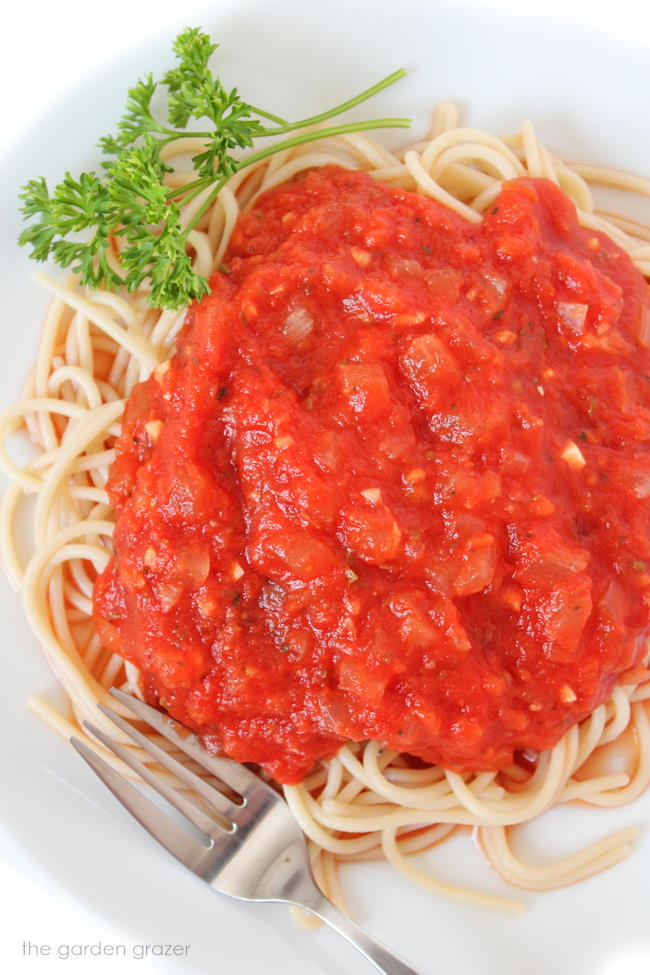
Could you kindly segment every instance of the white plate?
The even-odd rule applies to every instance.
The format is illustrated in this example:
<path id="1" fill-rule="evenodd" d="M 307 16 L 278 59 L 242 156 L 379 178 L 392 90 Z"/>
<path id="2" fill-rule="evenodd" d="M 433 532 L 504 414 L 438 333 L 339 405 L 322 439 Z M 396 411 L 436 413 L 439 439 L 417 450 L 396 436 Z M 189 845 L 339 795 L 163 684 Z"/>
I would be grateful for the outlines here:
<path id="1" fill-rule="evenodd" d="M 511 130 L 523 116 L 532 118 L 545 141 L 562 154 L 650 172 L 650 129 L 647 125 L 649 21 L 643 0 L 633 21 L 634 4 L 615 5 L 629 18 L 616 21 L 610 37 L 592 26 L 608 22 L 600 6 L 572 8 L 576 23 L 535 13 L 541 3 L 529 5 L 526 18 L 508 11 L 513 2 L 463 4 L 329 0 L 326 11 L 306 1 L 299 9 L 291 0 L 222 2 L 217 6 L 180 15 L 168 30 L 86 79 L 31 129 L 23 141 L 0 159 L 1 208 L 0 213 L 5 349 L 0 361 L 2 405 L 13 399 L 33 358 L 45 300 L 29 282 L 30 264 L 13 243 L 19 228 L 14 192 L 21 182 L 39 172 L 51 178 L 93 163 L 95 139 L 110 130 L 123 105 L 125 88 L 148 69 L 160 72 L 169 62 L 169 39 L 182 23 L 199 23 L 222 43 L 222 75 L 254 101 L 288 116 L 309 113 L 350 95 L 403 63 L 410 76 L 361 112 L 411 114 L 420 132 L 435 100 L 450 97 L 464 105 L 467 122 L 497 131 Z M 295 930 L 281 907 L 243 905 L 212 895 L 145 836 L 65 744 L 54 737 L 24 710 L 24 701 L 31 692 L 57 693 L 16 601 L 3 580 L 0 591 L 4 654 L 0 691 L 2 792 L 0 839 L 39 870 L 43 886 L 62 889 L 111 924 L 126 941 L 191 944 L 189 958 L 181 964 L 161 961 L 161 969 L 195 973 L 364 975 L 369 969 L 330 932 L 308 935 Z M 619 811 L 558 810 L 522 832 L 522 848 L 533 857 L 560 855 L 619 826 L 634 823 L 646 827 L 630 860 L 579 886 L 545 894 L 521 894 L 529 910 L 517 920 L 438 900 L 410 886 L 383 864 L 348 868 L 344 879 L 359 920 L 428 973 L 444 971 L 490 975 L 533 975 L 569 971 L 574 975 L 610 975 L 650 970 L 650 930 L 646 921 L 650 861 L 650 795 Z M 465 837 L 425 856 L 426 865 L 439 876 L 491 892 L 506 892 Z M 142 16 L 137 17 L 137 33 L 143 35 Z"/>

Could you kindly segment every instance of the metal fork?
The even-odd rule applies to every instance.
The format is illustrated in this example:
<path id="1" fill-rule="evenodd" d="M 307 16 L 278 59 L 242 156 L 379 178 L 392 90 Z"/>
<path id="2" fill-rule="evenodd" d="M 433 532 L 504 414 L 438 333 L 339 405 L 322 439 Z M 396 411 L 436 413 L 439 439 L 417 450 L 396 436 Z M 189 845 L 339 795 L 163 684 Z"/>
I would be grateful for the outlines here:
<path id="1" fill-rule="evenodd" d="M 210 814 L 168 784 L 123 747 L 90 722 L 83 722 L 90 733 L 133 769 L 150 786 L 200 831 L 204 838 L 203 843 L 190 834 L 78 738 L 71 738 L 71 743 L 120 802 L 169 852 L 218 892 L 243 900 L 281 902 L 307 909 L 340 933 L 384 975 L 421 975 L 336 908 L 319 890 L 312 874 L 304 836 L 285 801 L 270 786 L 243 765 L 208 753 L 196 736 L 169 717 L 122 691 L 113 688 L 110 692 L 138 718 L 149 725 L 242 799 L 238 801 L 219 791 L 111 710 L 99 704 L 100 710 L 151 757 L 190 788 L 207 804 Z"/>

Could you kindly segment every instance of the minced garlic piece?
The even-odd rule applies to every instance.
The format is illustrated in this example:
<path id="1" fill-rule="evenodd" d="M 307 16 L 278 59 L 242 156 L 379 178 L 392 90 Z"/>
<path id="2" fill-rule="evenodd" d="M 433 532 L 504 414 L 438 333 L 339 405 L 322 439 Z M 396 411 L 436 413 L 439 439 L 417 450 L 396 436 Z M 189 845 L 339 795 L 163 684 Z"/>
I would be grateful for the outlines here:
<path id="1" fill-rule="evenodd" d="M 575 442 L 569 441 L 561 455 L 562 459 L 570 466 L 576 469 L 584 467 L 586 463 L 584 456 Z"/>

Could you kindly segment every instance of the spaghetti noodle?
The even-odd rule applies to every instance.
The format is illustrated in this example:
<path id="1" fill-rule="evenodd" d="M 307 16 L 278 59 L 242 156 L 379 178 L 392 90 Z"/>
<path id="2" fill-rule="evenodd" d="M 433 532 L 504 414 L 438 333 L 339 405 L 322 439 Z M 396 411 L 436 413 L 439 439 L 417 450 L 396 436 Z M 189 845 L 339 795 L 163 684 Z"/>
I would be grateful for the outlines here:
<path id="1" fill-rule="evenodd" d="M 81 723 L 89 718 L 114 737 L 120 734 L 97 710 L 98 701 L 129 718 L 107 691 L 114 685 L 141 696 L 136 667 L 102 647 L 92 616 L 93 581 L 108 563 L 114 520 L 105 486 L 125 403 L 135 385 L 171 356 L 184 313 L 151 309 L 145 288 L 131 295 L 81 289 L 73 277 L 62 283 L 40 273 L 34 278 L 53 295 L 37 359 L 22 400 L 0 417 L 0 464 L 12 482 L 0 508 L 0 552 L 12 585 L 21 592 L 29 622 L 70 702 L 70 717 L 61 715 L 39 697 L 30 699 L 30 707 L 61 735 L 83 737 L 123 774 L 131 774 L 116 757 L 88 738 Z M 473 828 L 484 857 L 504 880 L 535 891 L 562 886 L 590 876 L 627 856 L 637 829 L 624 829 L 557 863 L 540 868 L 524 864 L 511 852 L 511 830 L 559 803 L 579 801 L 596 806 L 618 806 L 639 796 L 650 784 L 650 686 L 645 668 L 641 667 L 581 724 L 572 727 L 555 747 L 535 757 L 534 771 L 515 764 L 501 771 L 458 774 L 436 766 L 416 767 L 404 756 L 373 742 L 345 744 L 334 758 L 322 761 L 301 784 L 284 787 L 287 801 L 308 838 L 316 877 L 324 891 L 340 904 L 344 901 L 337 875 L 338 863 L 382 856 L 410 880 L 435 894 L 514 913 L 521 909 L 515 900 L 487 896 L 439 882 L 415 867 L 407 857 L 442 841 L 460 826 Z M 643 275 L 650 276 L 650 230 L 630 219 L 597 211 L 589 184 L 605 184 L 650 197 L 650 181 L 599 167 L 563 164 L 540 143 L 530 122 L 503 139 L 459 125 L 457 108 L 447 101 L 437 107 L 428 139 L 394 153 L 358 133 L 283 151 L 235 175 L 187 239 L 197 272 L 207 278 L 222 260 L 239 213 L 249 209 L 258 195 L 310 168 L 330 164 L 367 171 L 376 181 L 433 197 L 469 221 L 479 223 L 505 181 L 520 176 L 545 177 L 559 186 L 575 203 L 582 226 L 606 233 L 627 252 Z M 162 153 L 178 166 L 166 179 L 181 194 L 193 175 L 182 168 L 183 154 L 200 152 L 200 140 L 185 140 Z M 39 452 L 23 468 L 11 459 L 4 441 L 23 425 Z M 23 562 L 16 539 L 19 508 L 32 502 L 32 555 Z M 610 774 L 606 766 L 612 746 L 625 752 L 627 772 Z M 182 217 L 187 223 L 204 202 L 207 191 L 186 206 Z M 122 741 L 144 761 L 150 760 L 127 740 Z"/>

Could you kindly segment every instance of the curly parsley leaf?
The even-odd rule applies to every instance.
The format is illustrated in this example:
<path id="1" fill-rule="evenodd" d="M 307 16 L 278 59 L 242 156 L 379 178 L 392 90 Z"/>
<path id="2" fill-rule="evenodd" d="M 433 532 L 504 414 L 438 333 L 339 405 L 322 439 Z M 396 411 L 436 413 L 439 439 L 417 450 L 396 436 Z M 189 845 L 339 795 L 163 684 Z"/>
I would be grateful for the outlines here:
<path id="1" fill-rule="evenodd" d="M 20 192 L 22 214 L 28 223 L 19 238 L 20 245 L 31 247 L 30 257 L 41 262 L 49 259 L 78 273 L 83 284 L 133 291 L 146 284 L 149 302 L 156 307 L 177 308 L 208 293 L 208 280 L 195 272 L 188 251 L 188 235 L 211 206 L 226 181 L 239 170 L 286 148 L 346 132 L 385 127 L 406 127 L 408 119 L 393 118 L 314 129 L 318 125 L 367 100 L 405 74 L 399 70 L 357 96 L 317 116 L 292 123 L 243 101 L 236 88 L 228 90 L 208 65 L 218 47 L 199 28 L 187 28 L 178 35 L 172 47 L 178 63 L 157 82 L 150 73 L 128 90 L 125 111 L 117 125 L 116 134 L 104 137 L 98 142 L 104 156 L 101 173 L 82 173 L 76 180 L 68 173 L 51 192 L 43 178 L 30 179 Z M 205 147 L 192 158 L 195 179 L 181 189 L 171 189 L 165 180 L 171 169 L 160 154 L 167 145 L 188 136 L 202 139 Z M 152 103 L 161 86 L 167 90 L 167 120 L 157 118 Z M 185 225 L 181 218 L 181 206 L 208 190 L 204 200 Z M 256 151 L 255 139 L 271 136 L 281 137 L 298 132 Z M 235 153 L 253 149 L 244 159 Z M 199 131 L 195 125 L 208 125 Z"/>
<path id="2" fill-rule="evenodd" d="M 136 139 L 148 133 L 159 132 L 160 127 L 152 112 L 151 102 L 158 83 L 153 81 L 152 75 L 148 74 L 128 90 L 127 97 L 126 111 L 117 124 L 118 134 L 115 138 L 109 135 L 100 139 L 98 145 L 106 155 L 116 155 L 122 150 L 133 144 Z M 106 168 L 111 163 L 103 163 Z"/>
<path id="3" fill-rule="evenodd" d="M 94 173 L 82 173 L 76 181 L 68 172 L 50 195 L 45 179 L 32 180 L 24 187 L 20 197 L 24 202 L 22 211 L 26 217 L 40 216 L 38 220 L 27 227 L 19 236 L 19 244 L 32 244 L 32 256 L 35 260 L 44 261 L 51 257 L 62 267 L 70 267 L 82 276 L 84 282 L 94 286 L 103 285 L 115 287 L 120 285 L 119 275 L 107 264 L 111 218 L 111 206 L 107 188 Z M 84 241 L 68 239 L 68 237 L 87 231 Z"/>

